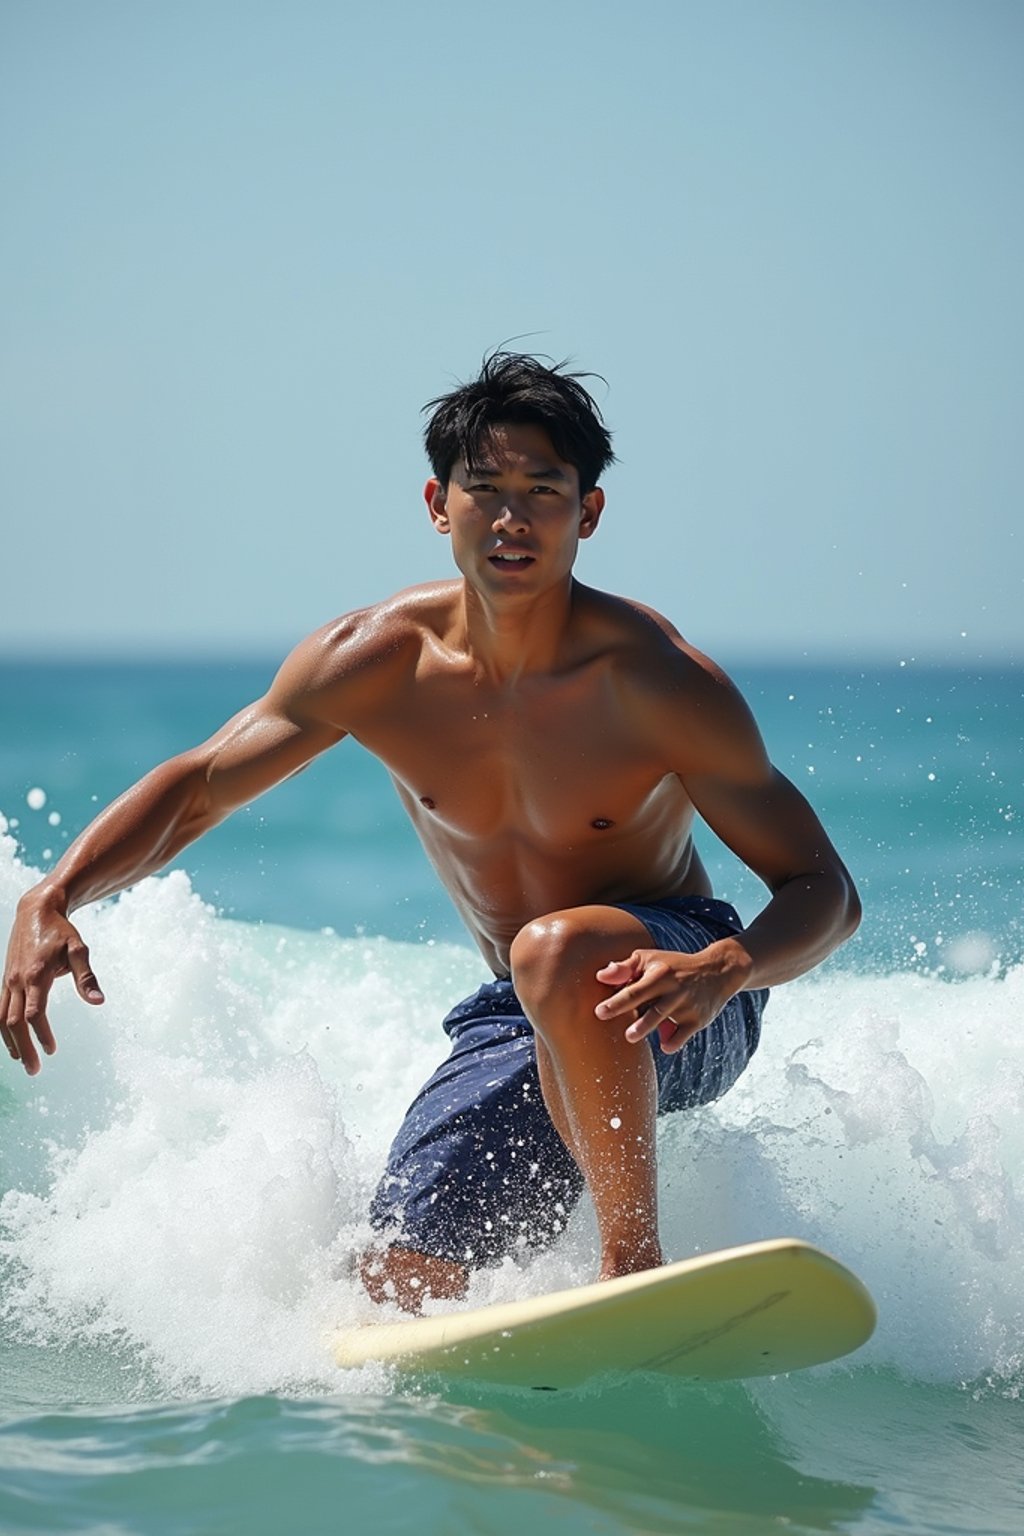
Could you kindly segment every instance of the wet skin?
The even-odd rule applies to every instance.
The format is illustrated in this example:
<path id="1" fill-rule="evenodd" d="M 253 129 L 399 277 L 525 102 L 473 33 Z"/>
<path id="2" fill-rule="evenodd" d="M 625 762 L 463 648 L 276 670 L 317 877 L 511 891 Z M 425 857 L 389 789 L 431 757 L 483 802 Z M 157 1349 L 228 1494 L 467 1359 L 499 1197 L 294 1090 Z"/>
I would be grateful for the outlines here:
<path id="1" fill-rule="evenodd" d="M 730 681 L 665 619 L 639 604 L 582 586 L 572 576 L 579 541 L 596 531 L 605 500 L 600 489 L 581 496 L 576 469 L 560 460 L 539 426 L 512 425 L 495 429 L 485 464 L 457 464 L 447 487 L 428 481 L 426 497 L 434 527 L 451 541 L 459 579 L 419 587 L 334 622 L 296 647 L 267 693 L 202 745 L 158 767 L 99 816 L 17 909 L 0 995 L 0 1038 L 30 1074 L 56 1047 L 45 1011 L 53 979 L 69 971 L 86 1002 L 103 1001 L 84 943 L 68 914 L 153 872 L 227 815 L 350 734 L 384 762 L 436 870 L 494 974 L 512 976 L 537 1036 L 542 1086 L 552 1118 L 586 1176 L 598 1213 L 604 1275 L 660 1263 L 655 1196 L 653 1072 L 639 1041 L 656 1028 L 666 1049 L 678 1049 L 742 988 L 775 985 L 812 968 L 854 930 L 860 910 L 848 875 L 807 801 L 769 763 L 755 723 Z M 745 932 L 692 956 L 657 952 L 640 922 L 606 904 L 712 892 L 691 838 L 697 812 L 767 885 L 771 900 Z M 467 1278 L 459 1267 L 394 1248 L 363 1265 L 369 1290 L 415 1307 L 423 1293 L 458 1295 Z M 610 1101 L 622 1126 L 609 1134 Z"/>

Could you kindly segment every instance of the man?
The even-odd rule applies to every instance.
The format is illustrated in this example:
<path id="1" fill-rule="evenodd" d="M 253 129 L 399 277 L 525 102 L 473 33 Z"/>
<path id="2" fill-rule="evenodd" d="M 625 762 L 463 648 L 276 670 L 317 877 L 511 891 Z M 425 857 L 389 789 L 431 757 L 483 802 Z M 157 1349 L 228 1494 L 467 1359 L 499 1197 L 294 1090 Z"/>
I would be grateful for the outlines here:
<path id="1" fill-rule="evenodd" d="M 68 914 L 158 870 L 205 830 L 351 733 L 385 763 L 425 848 L 495 977 L 445 1019 L 453 1051 L 417 1098 L 398 1134 L 370 1212 L 378 1243 L 362 1260 L 367 1290 L 416 1311 L 425 1296 L 459 1297 L 472 1269 L 553 1240 L 586 1183 L 597 1211 L 603 1278 L 662 1264 L 657 1219 L 655 1115 L 715 1099 L 736 1080 L 757 1044 L 767 988 L 811 969 L 856 929 L 860 908 L 849 876 L 808 803 L 771 765 L 751 715 L 730 681 L 663 618 L 640 604 L 581 586 L 572 575 L 579 540 L 594 535 L 605 503 L 599 476 L 612 460 L 611 439 L 580 377 L 513 353 L 491 356 L 476 380 L 431 403 L 425 444 L 434 470 L 424 492 L 435 529 L 450 539 L 459 578 L 415 588 L 330 624 L 296 647 L 266 694 L 202 745 L 156 768 L 98 817 L 18 907 L 0 995 L 0 1036 L 30 1075 L 56 1047 L 45 1009 L 54 978 L 70 972 L 84 1001 L 104 1001 L 84 943 Z M 771 900 L 748 928 L 713 892 L 691 837 L 695 812 L 766 882 Z"/>

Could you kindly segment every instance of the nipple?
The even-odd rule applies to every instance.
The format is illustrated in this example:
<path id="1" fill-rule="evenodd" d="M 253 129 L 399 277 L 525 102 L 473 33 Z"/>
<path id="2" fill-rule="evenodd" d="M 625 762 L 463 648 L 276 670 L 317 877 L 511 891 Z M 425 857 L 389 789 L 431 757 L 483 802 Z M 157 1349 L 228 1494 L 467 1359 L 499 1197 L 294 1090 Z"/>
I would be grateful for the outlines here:
<path id="1" fill-rule="evenodd" d="M 430 797 L 425 795 L 420 797 L 420 802 L 427 810 L 434 810 L 436 807 L 436 802 Z"/>

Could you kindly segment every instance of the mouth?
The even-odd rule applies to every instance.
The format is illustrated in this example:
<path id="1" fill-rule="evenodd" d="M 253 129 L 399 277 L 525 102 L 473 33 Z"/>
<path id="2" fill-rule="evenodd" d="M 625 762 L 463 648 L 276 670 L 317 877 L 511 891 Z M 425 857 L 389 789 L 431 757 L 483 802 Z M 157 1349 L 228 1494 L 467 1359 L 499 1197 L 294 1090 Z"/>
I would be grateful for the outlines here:
<path id="1" fill-rule="evenodd" d="M 524 569 L 534 563 L 534 556 L 527 552 L 504 549 L 498 551 L 487 557 L 490 564 L 496 568 L 503 569 Z"/>

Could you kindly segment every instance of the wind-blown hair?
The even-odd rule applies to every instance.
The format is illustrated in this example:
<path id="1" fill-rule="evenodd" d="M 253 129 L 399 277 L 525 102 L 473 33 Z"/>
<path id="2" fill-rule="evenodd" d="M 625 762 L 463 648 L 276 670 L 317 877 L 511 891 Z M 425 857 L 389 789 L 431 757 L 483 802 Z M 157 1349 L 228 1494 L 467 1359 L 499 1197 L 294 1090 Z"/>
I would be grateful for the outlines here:
<path id="1" fill-rule="evenodd" d="M 530 355 L 498 351 L 485 358 L 478 378 L 428 402 L 423 409 L 430 414 L 424 433 L 426 451 L 434 473 L 441 485 L 447 487 L 454 464 L 460 458 L 469 466 L 481 461 L 491 429 L 503 423 L 532 423 L 544 428 L 559 459 L 576 467 L 582 496 L 595 488 L 604 470 L 614 461 L 610 435 L 597 404 L 580 381 L 593 375 L 566 372 L 564 363 L 548 367 Z"/>

